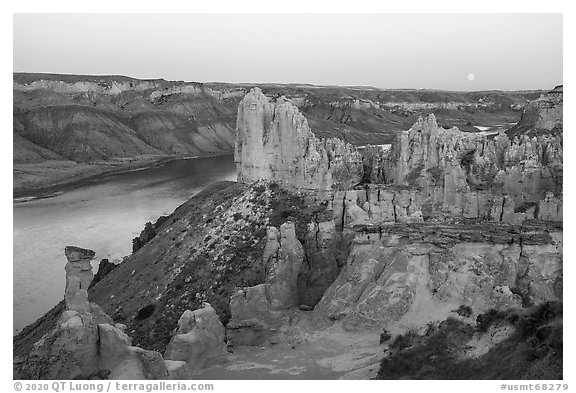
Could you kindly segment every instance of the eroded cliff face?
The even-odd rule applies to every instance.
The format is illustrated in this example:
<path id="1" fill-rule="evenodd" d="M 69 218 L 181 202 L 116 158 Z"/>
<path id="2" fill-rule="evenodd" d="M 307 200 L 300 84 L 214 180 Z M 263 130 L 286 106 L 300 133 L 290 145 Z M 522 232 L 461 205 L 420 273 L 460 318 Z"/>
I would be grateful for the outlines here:
<path id="1" fill-rule="evenodd" d="M 15 74 L 13 87 L 14 95 L 14 162 L 18 164 L 42 164 L 46 159 L 81 163 L 115 161 L 166 156 L 177 156 L 231 153 L 234 143 L 235 108 L 238 100 L 229 89 L 215 90 L 198 83 L 168 82 L 164 80 L 140 80 L 119 76 L 97 77 Z"/>
<path id="2" fill-rule="evenodd" d="M 541 197 L 546 191 L 561 192 L 562 186 L 562 139 L 553 135 L 545 135 L 538 137 L 523 135 L 510 140 L 503 133 L 491 138 L 480 133 L 474 134 L 460 132 L 457 128 L 446 130 L 438 127 L 434 118 L 431 114 L 427 119 L 419 121 L 410 131 L 399 134 L 400 143 L 393 145 L 393 150 L 399 150 L 398 159 L 390 169 L 396 176 L 395 183 L 401 185 L 408 183 L 411 178 L 416 182 L 425 176 L 424 171 L 440 170 L 445 188 L 452 186 L 474 189 L 492 189 L 505 193 L 523 194 L 523 198 L 529 200 Z M 403 153 L 408 150 L 406 142 L 415 147 L 407 156 Z M 405 167 L 411 168 L 406 173 L 402 172 Z M 452 182 L 447 179 L 452 178 Z"/>
<path id="3" fill-rule="evenodd" d="M 556 87 L 552 90 L 542 95 L 536 100 L 530 102 L 523 111 L 522 116 L 518 124 L 511 128 L 507 133 L 512 137 L 523 135 L 533 136 L 545 134 L 550 134 L 562 137 L 563 127 L 563 86 L 561 85 Z"/>
<path id="4" fill-rule="evenodd" d="M 362 163 L 361 156 L 354 147 L 335 138 L 319 139 L 311 132 L 306 119 L 292 103 L 283 97 L 272 100 L 265 96 L 259 88 L 253 88 L 239 104 L 237 120 L 237 132 L 235 150 L 238 180 L 242 182 L 252 182 L 261 179 L 280 180 L 301 188 L 327 190 L 334 188 L 349 188 L 359 182 L 362 176 Z"/>
<path id="5" fill-rule="evenodd" d="M 345 329 L 356 330 L 383 327 L 393 332 L 424 328 L 427 323 L 446 319 L 450 313 L 462 306 L 471 307 L 474 317 L 491 309 L 505 309 L 562 299 L 562 232 L 559 228 L 543 226 L 517 228 L 506 225 L 483 224 L 471 225 L 412 224 L 374 228 L 359 228 L 354 238 L 351 254 L 343 270 L 316 307 L 314 311 L 333 320 L 342 320 Z"/>
<path id="6" fill-rule="evenodd" d="M 471 218 L 482 217 L 497 221 L 517 223 L 527 219 L 546 217 L 550 220 L 562 220 L 562 160 L 563 154 L 561 137 L 547 134 L 531 138 L 525 135 L 510 141 L 505 134 L 489 137 L 480 133 L 464 133 L 455 128 L 448 130 L 439 127 L 434 116 L 430 115 L 425 119 L 420 118 L 410 130 L 400 132 L 390 151 L 379 151 L 372 147 L 365 161 L 370 182 L 386 194 L 386 185 L 411 189 L 410 205 L 420 206 L 425 216 L 441 214 Z M 391 191 L 397 195 L 402 195 L 405 191 Z"/>

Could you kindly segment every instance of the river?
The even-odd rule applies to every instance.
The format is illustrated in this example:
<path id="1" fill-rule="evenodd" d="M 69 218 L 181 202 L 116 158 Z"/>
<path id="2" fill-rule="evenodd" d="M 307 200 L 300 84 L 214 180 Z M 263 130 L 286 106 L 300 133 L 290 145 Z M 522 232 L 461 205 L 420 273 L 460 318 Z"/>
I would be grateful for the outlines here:
<path id="1" fill-rule="evenodd" d="M 15 334 L 42 315 L 62 299 L 64 294 L 65 278 L 64 266 L 67 262 L 63 252 L 66 245 L 73 245 L 94 250 L 97 254 L 92 266 L 96 269 L 99 261 L 104 258 L 117 262 L 131 253 L 132 239 L 138 235 L 148 220 L 153 222 L 161 215 L 169 214 L 190 197 L 214 182 L 225 180 L 235 180 L 235 170 L 232 156 L 174 160 L 162 166 L 119 174 L 72 189 L 58 193 L 52 197 L 24 202 L 15 201 L 13 205 L 13 333 Z"/>

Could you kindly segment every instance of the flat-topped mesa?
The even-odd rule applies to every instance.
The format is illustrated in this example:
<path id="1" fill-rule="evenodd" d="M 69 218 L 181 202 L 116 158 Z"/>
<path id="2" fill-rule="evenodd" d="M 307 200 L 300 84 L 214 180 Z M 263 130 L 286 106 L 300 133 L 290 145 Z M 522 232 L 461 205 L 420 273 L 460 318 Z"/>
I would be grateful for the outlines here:
<path id="1" fill-rule="evenodd" d="M 95 255 L 94 251 L 73 246 L 65 246 L 65 255 L 68 261 L 65 267 L 66 275 L 66 279 L 65 300 L 67 309 L 80 312 L 87 312 L 91 309 L 88 299 L 88 288 L 94 276 L 92 269 L 91 262 Z"/>
<path id="2" fill-rule="evenodd" d="M 336 138 L 318 139 L 310 129 L 306 119 L 290 101 L 283 97 L 271 99 L 264 95 L 259 88 L 253 88 L 239 104 L 237 120 L 237 133 L 235 149 L 235 160 L 239 182 L 253 182 L 261 179 L 278 180 L 292 185 L 298 188 L 326 190 L 335 189 L 347 189 L 360 182 L 363 173 L 362 158 L 355 147 Z"/>

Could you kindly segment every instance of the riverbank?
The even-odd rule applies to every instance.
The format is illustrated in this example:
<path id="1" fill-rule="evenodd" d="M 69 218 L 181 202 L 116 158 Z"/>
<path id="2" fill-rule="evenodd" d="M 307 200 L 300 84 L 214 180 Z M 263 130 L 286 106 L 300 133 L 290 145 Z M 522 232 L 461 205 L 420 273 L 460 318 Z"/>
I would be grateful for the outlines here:
<path id="1" fill-rule="evenodd" d="M 151 156 L 92 163 L 78 163 L 70 161 L 49 161 L 37 164 L 13 164 L 13 199 L 17 202 L 49 197 L 59 192 L 83 186 L 89 183 L 104 179 L 115 175 L 157 167 L 164 165 L 175 160 L 222 156 L 233 154 L 232 152 L 223 152 L 215 154 L 185 155 L 173 155 Z"/>

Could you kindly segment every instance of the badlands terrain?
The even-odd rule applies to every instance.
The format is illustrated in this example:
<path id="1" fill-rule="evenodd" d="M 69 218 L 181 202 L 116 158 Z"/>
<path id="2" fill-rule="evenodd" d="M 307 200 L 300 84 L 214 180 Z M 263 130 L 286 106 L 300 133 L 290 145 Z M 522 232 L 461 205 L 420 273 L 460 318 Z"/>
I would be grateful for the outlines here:
<path id="1" fill-rule="evenodd" d="M 14 108 L 22 127 L 13 132 L 52 154 L 22 142 L 22 156 L 36 156 L 38 166 L 57 155 L 84 163 L 109 159 L 125 153 L 103 148 L 122 140 L 129 155 L 218 153 L 234 147 L 238 182 L 218 182 L 191 198 L 172 213 L 147 226 L 133 243 L 133 254 L 116 266 L 101 261 L 96 277 L 91 270 L 94 253 L 78 245 L 67 247 L 65 300 L 14 337 L 14 378 L 47 379 L 100 378 L 145 379 L 306 379 L 562 379 L 563 202 L 562 87 L 541 93 L 457 93 L 298 86 L 265 86 L 261 89 L 227 85 L 166 84 L 160 81 L 119 80 L 94 94 L 91 78 L 36 82 L 31 75 L 15 75 L 15 98 L 30 95 L 30 109 Z M 93 116 L 110 126 L 96 136 L 81 126 L 83 116 Z M 62 130 L 86 142 L 70 144 L 56 136 Z M 471 125 L 494 126 L 496 133 L 473 132 Z M 190 128 L 183 134 L 173 125 L 186 117 Z M 79 123 L 54 120 L 58 113 Z M 203 104 L 185 97 L 202 96 Z M 514 122 L 509 128 L 495 125 Z"/>
<path id="2" fill-rule="evenodd" d="M 201 83 L 158 80 L 142 80 L 121 76 L 88 76 L 14 73 L 13 80 L 14 127 L 13 132 L 14 198 L 53 191 L 65 185 L 77 185 L 87 178 L 158 164 L 174 158 L 233 153 L 237 108 L 241 98 L 255 85 L 243 84 Z M 425 90 L 385 90 L 368 87 L 351 87 L 266 84 L 258 86 L 271 97 L 284 95 L 300 109 L 318 137 L 336 137 L 356 145 L 391 143 L 397 132 L 408 129 L 420 116 L 433 112 L 442 128 L 455 126 L 464 131 L 479 131 L 474 126 L 489 129 L 507 128 L 518 121 L 525 105 L 540 95 L 542 91 L 517 91 L 452 92 Z"/>

